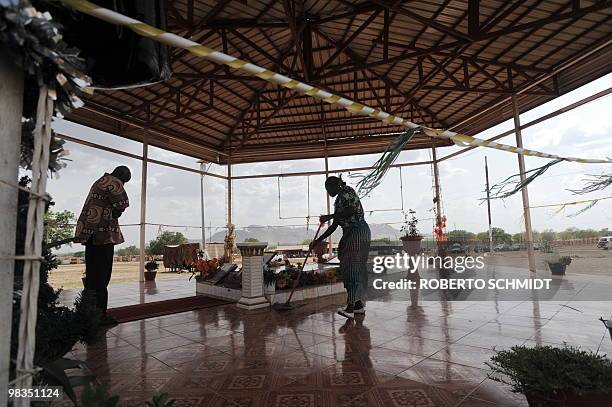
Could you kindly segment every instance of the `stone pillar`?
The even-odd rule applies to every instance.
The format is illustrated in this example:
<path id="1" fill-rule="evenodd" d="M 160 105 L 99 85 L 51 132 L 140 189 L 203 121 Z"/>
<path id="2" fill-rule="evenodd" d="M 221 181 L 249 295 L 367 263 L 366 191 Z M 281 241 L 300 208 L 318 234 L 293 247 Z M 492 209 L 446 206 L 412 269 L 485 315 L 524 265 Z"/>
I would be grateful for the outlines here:
<path id="1" fill-rule="evenodd" d="M 237 246 L 241 253 L 242 257 L 242 293 L 237 305 L 240 308 L 249 310 L 267 307 L 270 305 L 264 295 L 263 266 L 263 254 L 264 250 L 267 246 L 267 242 L 250 242 L 248 243 L 237 243 Z"/>

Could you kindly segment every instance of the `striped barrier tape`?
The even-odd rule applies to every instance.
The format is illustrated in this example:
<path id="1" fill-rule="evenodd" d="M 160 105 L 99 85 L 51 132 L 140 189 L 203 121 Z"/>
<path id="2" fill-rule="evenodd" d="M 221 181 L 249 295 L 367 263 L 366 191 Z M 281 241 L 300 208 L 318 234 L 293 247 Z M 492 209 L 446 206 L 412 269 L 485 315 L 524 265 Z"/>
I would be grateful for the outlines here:
<path id="1" fill-rule="evenodd" d="M 536 208 L 559 207 L 557 206 L 579 205 L 580 204 L 591 203 L 595 201 L 600 201 L 610 199 L 612 199 L 612 195 L 607 197 L 599 198 L 595 199 L 585 200 L 566 202 L 563 203 L 551 204 L 532 206 L 528 207 L 531 209 Z"/>
<path id="2" fill-rule="evenodd" d="M 61 0 L 67 5 L 79 11 L 112 24 L 124 26 L 142 36 L 152 39 L 165 45 L 184 49 L 191 53 L 216 63 L 226 65 L 232 68 L 260 78 L 271 83 L 317 98 L 329 104 L 340 106 L 352 113 L 375 118 L 390 125 L 402 126 L 409 129 L 418 129 L 428 136 L 435 138 L 449 139 L 458 146 L 481 146 L 523 155 L 586 163 L 612 163 L 612 159 L 587 159 L 572 157 L 563 157 L 485 140 L 447 130 L 440 130 L 418 125 L 401 117 L 368 106 L 299 81 L 248 62 L 204 46 L 193 41 L 162 30 L 111 10 L 101 7 L 86 0 Z"/>

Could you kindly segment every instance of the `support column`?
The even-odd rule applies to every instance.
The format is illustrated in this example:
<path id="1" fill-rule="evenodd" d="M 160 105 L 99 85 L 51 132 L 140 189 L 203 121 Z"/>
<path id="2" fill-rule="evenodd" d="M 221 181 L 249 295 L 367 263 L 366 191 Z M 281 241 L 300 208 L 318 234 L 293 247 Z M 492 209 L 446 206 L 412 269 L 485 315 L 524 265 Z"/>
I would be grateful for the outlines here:
<path id="1" fill-rule="evenodd" d="M 489 184 L 488 167 L 487 158 L 485 155 L 485 166 L 486 188 L 487 201 L 488 221 L 488 225 L 489 247 L 489 255 L 493 255 L 493 249 L 492 226 L 491 208 L 490 201 L 490 188 Z"/>
<path id="2" fill-rule="evenodd" d="M 270 305 L 264 295 L 263 264 L 263 256 L 264 250 L 267 246 L 267 242 L 250 242 L 248 243 L 237 243 L 237 246 L 241 253 L 242 259 L 242 292 L 240 300 L 238 302 L 237 307 L 249 310 L 267 307 Z"/>
<path id="3" fill-rule="evenodd" d="M 231 156 L 228 158 L 227 171 L 228 180 L 227 178 L 228 185 L 227 200 L 227 211 L 228 213 L 227 218 L 227 222 L 228 226 L 233 223 L 232 222 L 232 173 L 231 160 Z"/>
<path id="4" fill-rule="evenodd" d="M 327 179 L 329 176 L 329 165 L 328 161 L 327 148 L 325 151 L 325 178 Z M 325 191 L 326 197 L 326 204 L 327 214 L 331 214 L 331 199 L 328 193 L 326 192 Z M 333 252 L 333 243 L 331 234 L 328 238 L 328 253 L 330 257 L 332 256 Z M 331 222 L 327 222 L 327 227 L 331 226 Z"/>
<path id="5" fill-rule="evenodd" d="M 325 178 L 327 179 L 329 176 L 329 168 L 328 151 L 326 133 L 324 104 L 322 101 L 321 106 L 321 113 L 322 131 L 324 139 L 325 161 Z M 331 199 L 328 193 L 325 191 L 326 199 L 326 204 L 327 214 L 331 214 Z M 331 258 L 333 251 L 333 242 L 331 234 L 328 238 L 328 250 L 329 258 Z M 327 222 L 327 227 L 330 227 L 332 222 Z"/>
<path id="6" fill-rule="evenodd" d="M 521 189 L 522 196 L 523 208 L 523 212 L 525 223 L 526 234 L 525 239 L 527 242 L 527 248 L 529 268 L 530 272 L 536 272 L 536 267 L 535 254 L 533 244 L 533 237 L 530 212 L 528 191 L 527 186 Z M 521 128 L 518 105 L 515 94 L 512 98 L 515 131 L 517 147 L 523 148 Z M 525 173 L 525 162 L 523 154 L 518 154 L 518 159 L 521 182 L 524 182 L 526 178 Z"/>
<path id="7" fill-rule="evenodd" d="M 204 165 L 204 161 L 199 161 L 201 174 L 200 175 L 200 181 L 201 215 L 201 225 L 202 229 L 201 240 L 201 248 L 204 253 L 204 258 L 208 258 L 206 247 L 206 238 L 205 233 L 206 235 L 205 224 L 205 215 L 204 192 L 204 169 L 205 169 Z"/>
<path id="8" fill-rule="evenodd" d="M 0 183 L 0 310 L 1 314 L 0 323 L 0 405 L 8 405 L 8 387 L 10 363 L 10 349 L 12 318 L 12 311 L 14 268 L 15 261 L 9 258 L 15 255 L 18 190 L 13 187 Z M 17 184 L 20 153 L 22 108 L 23 104 L 23 73 L 13 62 L 13 58 L 0 48 L 0 97 L 2 101 L 0 108 L 0 175 L 0 180 Z"/>
<path id="9" fill-rule="evenodd" d="M 141 174 L 140 208 L 140 253 L 139 276 L 139 281 L 144 283 L 144 270 L 146 250 L 146 206 L 147 184 L 148 154 L 148 141 L 146 135 L 143 139 L 142 167 Z"/>
<path id="10" fill-rule="evenodd" d="M 437 155 L 435 144 L 432 148 L 433 174 L 434 176 L 434 199 L 436 206 L 436 226 L 438 227 L 438 231 L 442 229 L 442 212 L 441 205 L 440 186 L 438 166 Z M 438 255 L 445 255 L 445 244 L 438 241 L 437 244 L 437 249 Z"/>

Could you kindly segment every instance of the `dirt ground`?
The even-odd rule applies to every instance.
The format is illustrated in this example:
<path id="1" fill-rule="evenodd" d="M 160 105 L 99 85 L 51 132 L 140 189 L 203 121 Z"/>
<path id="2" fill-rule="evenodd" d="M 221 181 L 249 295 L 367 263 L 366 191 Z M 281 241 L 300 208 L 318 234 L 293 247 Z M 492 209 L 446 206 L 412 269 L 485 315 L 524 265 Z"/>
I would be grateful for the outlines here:
<path id="1" fill-rule="evenodd" d="M 61 265 L 55 270 L 49 273 L 49 282 L 55 288 L 63 288 L 67 289 L 78 288 L 82 288 L 82 283 L 81 278 L 85 269 L 85 264 L 79 264 L 77 265 Z M 113 265 L 113 271 L 110 284 L 114 284 L 138 281 L 139 262 L 115 262 Z M 170 278 L 174 279 L 182 276 L 188 279 L 192 273 L 183 273 L 179 274 L 175 272 L 165 272 L 163 266 L 161 266 L 156 276 L 156 280 Z"/>
<path id="2" fill-rule="evenodd" d="M 545 260 L 558 256 L 571 256 L 573 261 L 566 272 L 574 274 L 601 275 L 612 276 L 612 250 L 606 250 L 598 249 L 592 246 L 570 246 L 555 249 L 555 254 L 549 254 L 536 251 L 537 270 L 547 271 L 548 267 Z M 81 278 L 85 268 L 84 264 L 76 265 L 62 265 L 49 274 L 49 280 L 53 287 L 58 288 L 62 287 L 67 289 L 76 288 L 82 288 Z M 527 251 L 516 251 L 514 252 L 496 252 L 494 256 L 487 256 L 485 264 L 494 265 L 528 268 Z M 126 263 L 125 262 L 114 263 L 111 284 L 131 282 L 138 281 L 138 271 L 139 263 L 135 262 Z M 184 277 L 190 278 L 190 273 L 165 272 L 163 266 L 159 269 L 156 279 Z M 291 259 L 295 264 L 299 263 L 304 259 Z"/>
<path id="3" fill-rule="evenodd" d="M 536 266 L 538 270 L 549 270 L 545 260 L 552 259 L 556 256 L 568 256 L 572 257 L 572 263 L 567 269 L 567 273 L 578 274 L 612 276 L 612 250 L 606 250 L 598 249 L 590 245 L 580 246 L 558 247 L 553 254 L 536 251 Z M 496 252 L 494 256 L 487 256 L 486 263 L 492 265 L 500 265 L 514 267 L 528 267 L 527 251 L 517 251 L 513 252 Z"/>

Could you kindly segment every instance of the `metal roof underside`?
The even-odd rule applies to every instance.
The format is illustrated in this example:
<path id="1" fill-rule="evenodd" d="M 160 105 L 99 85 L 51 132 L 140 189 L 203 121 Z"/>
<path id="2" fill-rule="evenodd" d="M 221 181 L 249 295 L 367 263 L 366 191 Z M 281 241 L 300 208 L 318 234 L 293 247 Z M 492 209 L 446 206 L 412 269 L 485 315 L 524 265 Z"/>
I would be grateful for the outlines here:
<path id="1" fill-rule="evenodd" d="M 165 4 L 168 30 L 242 59 L 424 125 L 452 130 L 474 135 L 511 117 L 510 104 L 503 104 L 471 120 L 464 121 L 592 50 L 612 40 L 612 1 L 566 0 L 413 1 L 293 0 L 168 0 Z M 70 114 L 70 120 L 126 138 L 141 140 L 147 128 L 149 144 L 216 163 L 226 164 L 231 151 L 231 163 L 323 157 L 326 149 L 330 156 L 382 152 L 392 136 L 387 134 L 402 130 L 368 117 L 354 116 L 344 110 L 210 62 L 182 50 L 171 49 L 172 78 L 163 83 L 127 90 L 98 91 L 86 100 L 86 106 Z M 567 67 L 519 96 L 521 111 L 526 111 L 612 71 L 612 46 L 608 45 L 581 62 Z M 406 149 L 431 148 L 433 140 L 421 135 L 410 142 Z M 437 146 L 449 145 L 438 139 Z"/>

